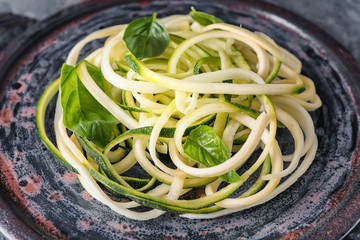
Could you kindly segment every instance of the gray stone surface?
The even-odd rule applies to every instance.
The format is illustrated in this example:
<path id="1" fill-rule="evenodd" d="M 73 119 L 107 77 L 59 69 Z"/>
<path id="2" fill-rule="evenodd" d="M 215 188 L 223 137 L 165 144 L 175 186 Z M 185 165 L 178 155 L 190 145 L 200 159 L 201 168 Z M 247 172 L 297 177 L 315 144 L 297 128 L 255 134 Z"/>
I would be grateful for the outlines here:
<path id="1" fill-rule="evenodd" d="M 43 19 L 50 15 L 55 13 L 63 8 L 81 1 L 82 0 L 0 0 L 0 12 L 6 12 L 10 11 L 15 14 L 18 14 L 39 20 Z"/>
<path id="2" fill-rule="evenodd" d="M 11 8 L 10 4 L 6 1 L 0 1 L 0 14 L 3 13 L 11 12 Z"/>

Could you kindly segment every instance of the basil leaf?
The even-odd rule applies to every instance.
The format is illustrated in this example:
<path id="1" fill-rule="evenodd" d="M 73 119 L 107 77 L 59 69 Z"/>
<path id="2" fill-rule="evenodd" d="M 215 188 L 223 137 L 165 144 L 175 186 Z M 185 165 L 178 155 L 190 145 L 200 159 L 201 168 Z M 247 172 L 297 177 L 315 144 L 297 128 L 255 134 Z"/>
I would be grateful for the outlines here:
<path id="1" fill-rule="evenodd" d="M 200 24 L 200 25 L 205 26 L 216 23 L 223 23 L 224 21 L 212 15 L 205 13 L 197 11 L 196 11 L 194 7 L 191 7 L 192 11 L 189 14 L 194 20 Z"/>
<path id="2" fill-rule="evenodd" d="M 128 25 L 125 31 L 123 38 L 129 50 L 136 58 L 140 59 L 147 58 L 156 57 L 162 54 L 169 45 L 169 35 L 164 25 L 160 22 L 156 20 L 156 13 L 154 13 L 153 16 L 140 18 L 133 21 Z"/>
<path id="3" fill-rule="evenodd" d="M 94 98 L 82 83 L 77 73 L 77 67 L 64 64 L 61 71 L 60 83 L 61 93 L 61 103 L 63 110 L 63 121 L 65 126 L 82 137 L 86 137 L 100 147 L 105 147 L 110 140 L 114 128 L 118 121 L 117 119 Z M 102 90 L 107 89 L 101 73 L 100 69 L 89 63 L 84 61 L 87 67 L 88 72 L 97 84 Z"/>
<path id="4" fill-rule="evenodd" d="M 211 127 L 204 125 L 202 125 L 192 130 L 189 135 L 185 142 L 184 146 L 184 150 L 187 155 L 192 159 L 197 162 L 198 162 L 207 167 L 212 167 L 224 162 L 230 158 L 230 154 L 227 149 L 225 145 L 219 136 L 218 137 Z M 236 173 L 235 169 L 229 172 L 220 176 L 220 178 L 227 182 L 236 182 L 240 180 L 240 176 Z"/>

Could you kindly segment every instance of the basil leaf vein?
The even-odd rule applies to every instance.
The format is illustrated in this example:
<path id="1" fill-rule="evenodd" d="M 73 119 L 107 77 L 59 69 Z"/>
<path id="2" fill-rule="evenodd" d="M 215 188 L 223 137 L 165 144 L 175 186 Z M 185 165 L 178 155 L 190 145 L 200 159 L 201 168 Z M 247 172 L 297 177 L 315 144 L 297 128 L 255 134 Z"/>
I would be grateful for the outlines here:
<path id="1" fill-rule="evenodd" d="M 156 12 L 151 17 L 147 17 L 139 18 L 131 22 L 127 27 L 124 34 L 123 38 L 129 51 L 138 59 L 156 57 L 162 54 L 168 46 L 170 40 L 169 35 L 164 25 L 160 21 L 156 20 Z"/>
<path id="2" fill-rule="evenodd" d="M 90 75 L 102 90 L 106 90 L 106 84 L 103 79 L 100 69 L 86 61 L 81 61 L 77 67 L 64 64 L 61 71 L 60 83 L 61 105 L 63 109 L 63 121 L 65 126 L 82 137 L 86 137 L 100 147 L 105 147 L 110 140 L 115 126 L 119 121 L 92 96 L 83 84 L 77 74 L 77 69 L 79 65 L 85 62 L 88 71 Z"/>
<path id="3" fill-rule="evenodd" d="M 230 154 L 227 149 L 225 145 L 219 136 L 217 136 L 213 129 L 210 126 L 202 125 L 191 131 L 184 144 L 184 150 L 187 155 L 192 159 L 197 162 L 207 167 L 212 167 L 220 164 L 224 162 L 230 158 Z M 235 169 L 229 172 L 220 176 L 220 178 L 227 182 L 236 182 L 240 180 L 240 176 L 236 173 Z"/>

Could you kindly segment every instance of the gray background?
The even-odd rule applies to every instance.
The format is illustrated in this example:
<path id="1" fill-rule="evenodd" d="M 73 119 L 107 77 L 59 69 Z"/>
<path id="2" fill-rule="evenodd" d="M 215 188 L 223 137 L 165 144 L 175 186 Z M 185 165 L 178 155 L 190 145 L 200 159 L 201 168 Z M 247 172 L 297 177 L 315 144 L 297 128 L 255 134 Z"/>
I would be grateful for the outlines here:
<path id="1" fill-rule="evenodd" d="M 291 11 L 303 17 L 318 26 L 339 42 L 360 62 L 360 0 L 257 0 L 274 4 Z M 81 0 L 0 0 L 0 13 L 12 13 L 28 17 L 35 20 L 41 20 L 54 13 L 68 6 L 83 1 Z M 353 239 L 360 239 L 360 224 L 344 239 L 350 240 Z M 0 228 L 0 239 L 7 239 L 2 234 Z"/>

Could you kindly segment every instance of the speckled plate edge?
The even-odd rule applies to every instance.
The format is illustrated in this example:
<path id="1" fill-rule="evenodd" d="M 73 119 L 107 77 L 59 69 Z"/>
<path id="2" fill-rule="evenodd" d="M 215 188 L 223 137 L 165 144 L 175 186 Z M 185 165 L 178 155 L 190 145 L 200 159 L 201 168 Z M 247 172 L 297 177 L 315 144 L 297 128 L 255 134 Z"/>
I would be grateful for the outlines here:
<path id="1" fill-rule="evenodd" d="M 359 128 L 360 124 L 360 68 L 359 64 L 351 54 L 338 42 L 317 26 L 301 17 L 293 13 L 270 4 L 264 4 L 253 1 L 249 1 L 255 6 L 274 15 L 268 17 L 279 16 L 283 19 L 288 20 L 284 24 L 290 24 L 297 27 L 301 31 L 311 36 L 324 49 L 328 59 L 336 61 L 337 65 L 337 70 L 343 74 L 344 78 L 348 80 L 346 83 L 356 110 L 358 123 L 356 135 L 357 143 L 352 156 L 351 161 L 355 169 L 359 169 L 360 161 L 360 132 Z M 331 207 L 332 214 L 324 213 L 320 227 L 312 229 L 303 229 L 290 232 L 281 239 L 305 238 L 306 239 L 322 239 L 326 236 L 330 239 L 339 239 L 345 237 L 360 220 L 360 171 L 353 171 L 349 177 L 346 186 L 341 189 L 333 198 L 329 200 Z"/>
<path id="2" fill-rule="evenodd" d="M 285 24 L 295 26 L 299 31 L 311 36 L 314 41 L 323 48 L 328 59 L 335 61 L 337 64 L 337 69 L 348 81 L 346 82 L 348 89 L 356 110 L 358 123 L 356 135 L 357 140 L 355 149 L 352 155 L 351 162 L 355 169 L 359 169 L 360 161 L 360 69 L 360 65 L 350 53 L 337 41 L 324 31 L 304 18 L 286 10 L 271 4 L 251 0 L 245 2 L 260 11 L 269 13 L 269 19 L 276 18 L 272 20 Z M 341 189 L 329 202 L 334 208 L 330 207 L 332 214 L 327 214 L 327 212 L 323 213 L 322 224 L 317 225 L 320 227 L 309 229 L 311 228 L 300 229 L 287 234 L 281 239 L 292 239 L 296 238 L 311 239 L 323 239 L 325 235 L 329 239 L 343 239 L 360 221 L 360 171 L 353 171 L 349 177 L 346 186 Z"/>
<path id="3" fill-rule="evenodd" d="M 355 106 L 359 123 L 360 109 L 360 84 L 357 82 L 360 78 L 360 67 L 354 58 L 336 41 L 323 31 L 311 23 L 296 15 L 273 5 L 256 1 L 247 0 L 235 5 L 230 5 L 237 1 L 232 1 L 227 5 L 236 9 L 240 9 L 246 6 L 256 9 L 264 15 L 264 12 L 269 14 L 269 18 L 274 18 L 274 16 L 281 16 L 276 21 L 295 26 L 302 32 L 309 35 L 319 43 L 328 55 L 327 57 L 337 62 L 338 71 L 342 73 L 347 81 L 346 83 Z M 288 233 L 283 239 L 289 239 L 294 237 L 307 238 L 316 238 L 326 235 L 337 239 L 347 232 L 360 217 L 360 193 L 359 189 L 360 175 L 358 171 L 353 171 L 348 180 L 347 185 L 338 192 L 330 201 L 334 206 L 331 215 L 325 215 L 321 225 L 315 229 L 303 229 Z M 85 2 L 67 9 L 65 14 L 64 10 L 54 16 L 59 17 L 63 17 L 61 22 L 52 22 L 51 18 L 37 23 L 32 26 L 18 39 L 10 44 L 7 49 L 0 54 L 0 77 L 5 76 L 12 63 L 24 52 L 26 48 L 35 42 L 44 35 L 47 31 L 55 29 L 66 22 L 76 19 L 85 14 L 89 14 L 127 1 L 85 1 Z M 7 219 L 16 223 L 25 226 L 27 221 L 22 215 L 18 213 L 1 196 L 0 201 L 0 208 L 5 213 L 13 215 Z M 24 231 L 19 231 L 20 228 L 6 228 L 14 237 L 24 239 L 32 239 L 40 236 L 33 230 L 29 228 Z M 357 131 L 357 144 L 351 160 L 354 166 L 359 166 L 360 156 L 359 131 Z M 87 4 L 86 8 L 82 7 Z M 3 86 L 3 81 L 0 86 Z"/>

